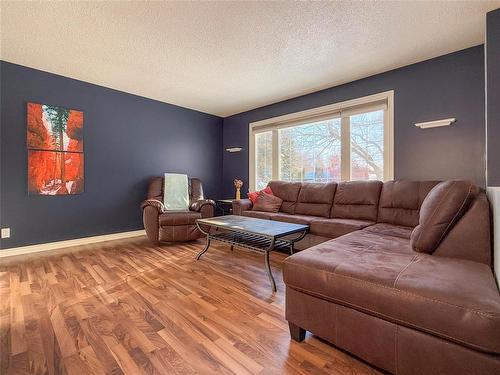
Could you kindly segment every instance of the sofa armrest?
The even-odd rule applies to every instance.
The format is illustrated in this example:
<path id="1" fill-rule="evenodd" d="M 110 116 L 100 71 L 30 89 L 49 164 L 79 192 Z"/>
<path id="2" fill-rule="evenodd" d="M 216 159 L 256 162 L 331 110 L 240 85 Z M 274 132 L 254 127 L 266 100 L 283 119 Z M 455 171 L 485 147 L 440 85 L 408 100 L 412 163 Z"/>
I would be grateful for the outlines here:
<path id="1" fill-rule="evenodd" d="M 241 199 L 237 200 L 233 200 L 232 204 L 233 210 L 233 214 L 236 215 L 242 215 L 243 210 L 244 211 L 251 210 L 253 205 L 251 200 L 249 199 Z"/>
<path id="2" fill-rule="evenodd" d="M 202 199 L 196 201 L 192 203 L 191 204 L 189 208 L 191 211 L 200 212 L 203 219 L 204 218 L 213 217 L 215 212 L 215 203 L 213 200 L 209 199 Z"/>
<path id="3" fill-rule="evenodd" d="M 166 211 L 165 207 L 161 201 L 154 199 L 149 199 L 141 202 L 141 208 L 143 211 L 143 222 L 147 237 L 152 242 L 156 244 L 159 243 L 159 215 Z"/>

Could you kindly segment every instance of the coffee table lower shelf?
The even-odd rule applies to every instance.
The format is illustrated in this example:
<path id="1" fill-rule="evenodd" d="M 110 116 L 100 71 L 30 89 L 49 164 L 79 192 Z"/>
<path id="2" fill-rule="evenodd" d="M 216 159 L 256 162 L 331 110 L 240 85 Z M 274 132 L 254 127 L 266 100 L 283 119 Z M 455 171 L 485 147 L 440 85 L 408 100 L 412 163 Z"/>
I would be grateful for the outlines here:
<path id="1" fill-rule="evenodd" d="M 236 232 L 218 232 L 220 233 L 210 234 L 210 240 L 218 241 L 230 244 L 232 246 L 236 245 L 245 248 L 256 251 L 267 252 L 273 241 L 272 239 L 251 234 Z M 279 239 L 274 241 L 274 246 L 273 250 L 279 250 L 288 251 L 293 255 L 293 242 Z"/>

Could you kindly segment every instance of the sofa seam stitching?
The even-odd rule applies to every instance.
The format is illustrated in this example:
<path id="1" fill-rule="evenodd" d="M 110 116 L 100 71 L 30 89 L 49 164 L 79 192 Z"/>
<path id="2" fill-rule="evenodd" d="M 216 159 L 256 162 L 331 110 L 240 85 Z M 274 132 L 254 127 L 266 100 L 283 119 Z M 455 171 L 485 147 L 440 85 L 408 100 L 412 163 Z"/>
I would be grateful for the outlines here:
<path id="1" fill-rule="evenodd" d="M 395 289 L 400 290 L 396 288 L 397 283 L 400 277 L 403 273 L 403 272 L 407 270 L 410 265 L 417 259 L 418 255 L 414 255 L 412 259 L 410 261 L 398 274 L 394 281 L 393 285 L 393 289 Z"/>
<path id="2" fill-rule="evenodd" d="M 375 203 L 334 203 L 333 206 L 337 205 L 342 206 L 377 206 L 377 204 Z"/>

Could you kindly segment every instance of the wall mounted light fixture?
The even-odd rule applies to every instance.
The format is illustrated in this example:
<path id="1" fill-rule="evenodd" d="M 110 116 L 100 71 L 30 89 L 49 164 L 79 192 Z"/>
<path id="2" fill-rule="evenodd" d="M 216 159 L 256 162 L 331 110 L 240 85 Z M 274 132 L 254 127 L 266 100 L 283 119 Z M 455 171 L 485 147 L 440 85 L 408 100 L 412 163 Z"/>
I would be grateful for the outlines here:
<path id="1" fill-rule="evenodd" d="M 454 118 L 447 118 L 449 119 L 445 119 L 427 122 L 417 123 L 414 125 L 422 129 L 438 127 L 444 126 L 448 126 L 455 122 L 457 120 Z"/>
<path id="2" fill-rule="evenodd" d="M 230 147 L 225 149 L 226 151 L 232 153 L 236 152 L 240 152 L 242 149 L 242 147 Z"/>

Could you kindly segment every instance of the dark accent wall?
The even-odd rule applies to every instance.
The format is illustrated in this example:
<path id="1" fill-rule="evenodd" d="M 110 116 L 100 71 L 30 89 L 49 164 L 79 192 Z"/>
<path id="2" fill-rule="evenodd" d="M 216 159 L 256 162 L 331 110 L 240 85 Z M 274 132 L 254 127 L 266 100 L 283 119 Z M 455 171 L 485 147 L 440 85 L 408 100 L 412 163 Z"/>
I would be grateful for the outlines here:
<path id="1" fill-rule="evenodd" d="M 232 184 L 233 179 L 237 177 L 244 179 L 244 191 L 248 190 L 248 124 L 252 122 L 381 92 L 389 90 L 395 90 L 395 179 L 448 179 L 453 178 L 470 179 L 481 186 L 485 186 L 485 136 L 484 51 L 482 45 L 464 50 L 317 92 L 224 118 L 223 142 L 225 147 L 240 146 L 245 149 L 238 153 L 224 152 L 223 163 L 223 190 L 226 197 L 234 195 Z M 457 122 L 449 127 L 422 130 L 415 127 L 413 123 L 442 119 L 456 116 Z"/>
<path id="2" fill-rule="evenodd" d="M 487 125 L 487 186 L 500 187 L 500 9 L 497 10 L 487 13 L 486 22 L 486 85 L 487 91 L 486 95 L 487 99 L 486 109 Z"/>
<path id="3" fill-rule="evenodd" d="M 119 232 L 142 229 L 140 203 L 145 197 L 149 177 L 167 172 L 185 173 L 203 179 L 206 196 L 213 197 L 218 196 L 222 177 L 222 119 L 215 116 L 36 70 L 1 61 L 1 209 L 0 213 L 2 227 L 11 227 L 11 238 L 2 240 L 0 247 L 4 248 Z M 26 105 L 28 101 L 55 105 L 84 111 L 85 191 L 82 195 L 66 196 L 28 196 L 27 189 L 26 112 Z"/>

